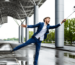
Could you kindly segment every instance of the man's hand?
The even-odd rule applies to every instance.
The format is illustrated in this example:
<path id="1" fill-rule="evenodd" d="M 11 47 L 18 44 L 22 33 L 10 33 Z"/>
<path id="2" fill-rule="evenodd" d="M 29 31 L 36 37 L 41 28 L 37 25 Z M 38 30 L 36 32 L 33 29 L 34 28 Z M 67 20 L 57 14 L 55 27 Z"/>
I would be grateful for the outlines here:
<path id="1" fill-rule="evenodd" d="M 22 24 L 21 26 L 23 27 L 27 27 L 27 24 L 25 25 Z"/>
<path id="2" fill-rule="evenodd" d="M 61 23 L 61 24 L 67 21 L 65 20 L 67 19 L 64 19 Z"/>

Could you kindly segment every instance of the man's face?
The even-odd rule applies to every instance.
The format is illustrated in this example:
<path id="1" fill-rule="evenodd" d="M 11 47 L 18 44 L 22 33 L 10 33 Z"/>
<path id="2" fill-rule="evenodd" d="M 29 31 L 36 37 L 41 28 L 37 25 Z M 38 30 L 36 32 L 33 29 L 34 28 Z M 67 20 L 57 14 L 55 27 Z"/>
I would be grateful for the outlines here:
<path id="1" fill-rule="evenodd" d="M 48 18 L 46 18 L 45 21 L 48 25 L 50 21 L 50 19 Z"/>

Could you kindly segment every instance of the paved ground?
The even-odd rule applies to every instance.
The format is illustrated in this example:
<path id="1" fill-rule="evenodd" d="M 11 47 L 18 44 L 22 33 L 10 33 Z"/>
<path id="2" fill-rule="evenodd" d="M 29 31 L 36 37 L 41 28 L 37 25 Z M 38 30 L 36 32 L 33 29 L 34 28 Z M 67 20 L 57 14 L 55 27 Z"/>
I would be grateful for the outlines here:
<path id="1" fill-rule="evenodd" d="M 67 52 L 55 50 L 54 49 L 44 48 L 41 47 L 39 58 L 38 65 L 75 65 L 75 59 L 71 58 L 69 58 L 69 54 L 71 54 L 75 55 L 75 53 Z M 29 64 L 32 65 L 33 65 L 33 56 L 34 54 L 33 53 L 35 49 L 33 50 L 30 49 L 29 52 Z M 67 53 L 67 56 L 64 56 L 64 53 Z"/>
<path id="2" fill-rule="evenodd" d="M 43 44 L 42 42 L 41 46 L 45 46 L 43 47 L 41 47 L 40 52 L 39 58 L 38 65 L 75 65 L 75 52 L 70 52 L 58 50 L 54 49 L 50 49 L 49 47 L 53 48 L 55 47 L 54 44 Z M 29 65 L 33 65 L 33 60 L 34 52 L 35 48 L 33 48 L 34 46 L 30 48 L 29 49 Z M 75 47 L 68 46 L 64 46 L 64 49 L 66 49 L 75 51 Z M 7 45 L 5 46 L 4 46 L 1 48 L 2 50 L 5 49 L 9 50 Z M 22 54 L 26 54 L 24 53 L 22 52 Z M 46 48 L 44 47 L 48 47 L 49 48 Z M 25 49 L 24 47 L 23 49 Z M 7 48 L 6 49 L 6 47 L 7 47 Z M 65 54 L 67 55 L 64 55 Z"/>
<path id="3" fill-rule="evenodd" d="M 62 50 L 71 52 L 75 52 L 75 46 L 63 46 L 65 47 L 61 48 Z M 44 47 L 52 49 L 55 48 L 55 44 L 43 43 L 42 42 L 41 46 Z"/>

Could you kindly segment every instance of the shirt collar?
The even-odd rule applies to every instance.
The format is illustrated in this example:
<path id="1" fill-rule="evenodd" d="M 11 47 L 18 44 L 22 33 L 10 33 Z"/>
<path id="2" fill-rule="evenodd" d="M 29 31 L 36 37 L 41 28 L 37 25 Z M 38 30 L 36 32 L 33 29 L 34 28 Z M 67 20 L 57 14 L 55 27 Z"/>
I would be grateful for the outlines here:
<path id="1" fill-rule="evenodd" d="M 45 23 L 44 21 L 44 25 L 47 26 Z"/>

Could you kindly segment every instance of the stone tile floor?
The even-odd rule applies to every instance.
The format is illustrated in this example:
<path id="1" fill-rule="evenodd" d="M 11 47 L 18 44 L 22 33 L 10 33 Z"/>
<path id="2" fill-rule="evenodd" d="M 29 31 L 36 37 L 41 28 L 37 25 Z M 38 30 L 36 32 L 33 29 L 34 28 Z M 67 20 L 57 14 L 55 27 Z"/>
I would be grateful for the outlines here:
<path id="1" fill-rule="evenodd" d="M 70 52 L 66 52 L 52 49 L 46 48 L 42 48 L 41 46 L 39 57 L 38 65 L 75 65 L 75 58 L 74 57 L 70 57 L 70 55 L 73 56 L 75 56 L 75 53 L 73 52 L 74 53 Z M 34 50 L 36 49 L 31 50 L 30 48 L 29 53 L 29 64 L 32 65 L 33 65 L 33 60 Z"/>

